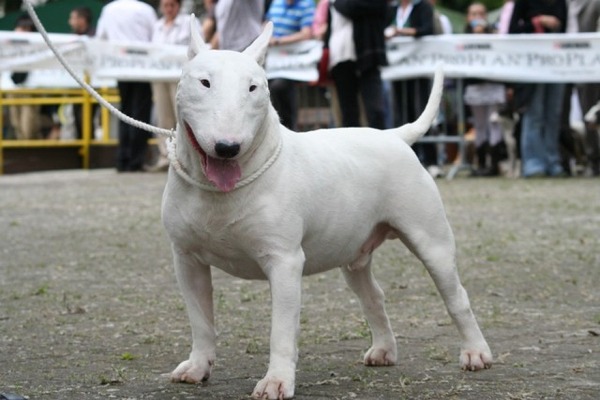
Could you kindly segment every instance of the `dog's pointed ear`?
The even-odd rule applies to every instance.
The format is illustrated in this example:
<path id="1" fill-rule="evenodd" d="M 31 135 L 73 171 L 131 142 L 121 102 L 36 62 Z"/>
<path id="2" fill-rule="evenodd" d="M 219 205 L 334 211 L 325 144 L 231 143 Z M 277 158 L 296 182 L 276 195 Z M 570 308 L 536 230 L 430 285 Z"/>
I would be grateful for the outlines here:
<path id="1" fill-rule="evenodd" d="M 191 38 L 189 46 L 187 55 L 189 60 L 193 59 L 200 51 L 209 49 L 209 46 L 205 43 L 200 34 L 200 26 L 193 12 L 190 17 L 190 28 Z"/>
<path id="2" fill-rule="evenodd" d="M 273 23 L 270 21 L 265 24 L 265 25 L 261 34 L 255 39 L 253 43 L 244 50 L 243 53 L 248 55 L 256 60 L 259 65 L 263 66 L 265 62 L 266 56 L 273 30 Z"/>

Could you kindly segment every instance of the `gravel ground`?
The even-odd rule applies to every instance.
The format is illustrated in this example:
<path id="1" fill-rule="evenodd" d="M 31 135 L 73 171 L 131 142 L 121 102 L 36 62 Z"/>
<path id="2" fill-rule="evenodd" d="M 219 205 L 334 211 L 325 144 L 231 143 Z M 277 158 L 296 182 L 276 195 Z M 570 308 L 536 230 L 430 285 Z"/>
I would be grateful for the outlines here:
<path id="1" fill-rule="evenodd" d="M 438 181 L 457 240 L 460 274 L 475 313 L 497 360 L 492 369 L 471 374 L 458 368 L 458 336 L 424 267 L 397 241 L 387 243 L 376 252 L 374 271 L 387 295 L 387 308 L 398 339 L 398 366 L 383 368 L 362 367 L 362 353 L 369 347 L 369 334 L 358 305 L 338 270 L 305 279 L 296 399 L 600 399 L 600 180 L 581 179 L 541 180 L 475 179 L 459 178 L 452 181 Z M 203 385 L 170 384 L 166 375 L 189 354 L 191 342 L 187 317 L 173 276 L 169 246 L 160 221 L 160 204 L 165 174 L 117 174 L 110 169 L 0 176 L 0 393 L 18 393 L 33 399 L 246 399 L 267 368 L 270 318 L 270 298 L 267 283 L 238 280 L 216 270 L 214 277 L 216 315 L 218 331 L 218 360 L 210 381 Z"/>

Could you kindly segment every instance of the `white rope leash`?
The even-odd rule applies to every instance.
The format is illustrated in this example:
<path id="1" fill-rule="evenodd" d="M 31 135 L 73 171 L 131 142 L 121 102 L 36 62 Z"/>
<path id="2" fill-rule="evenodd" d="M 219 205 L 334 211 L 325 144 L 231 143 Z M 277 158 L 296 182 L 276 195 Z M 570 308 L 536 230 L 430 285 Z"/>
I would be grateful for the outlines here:
<path id="1" fill-rule="evenodd" d="M 23 0 L 28 13 L 39 32 L 48 46 L 66 70 L 75 80 L 81 86 L 103 106 L 107 108 L 112 114 L 126 123 L 152 133 L 171 138 L 175 137 L 174 129 L 169 130 L 153 126 L 149 124 L 137 120 L 126 115 L 112 105 L 107 101 L 88 84 L 73 71 L 64 58 L 51 42 L 48 35 L 29 0 Z"/>
<path id="2" fill-rule="evenodd" d="M 216 192 L 220 190 L 213 185 L 206 184 L 193 178 L 189 175 L 176 156 L 175 145 L 175 129 L 170 130 L 156 127 L 130 117 L 123 113 L 108 102 L 88 84 L 75 73 L 59 51 L 55 47 L 50 40 L 48 35 L 29 0 L 24 0 L 27 11 L 39 32 L 48 46 L 62 65 L 75 80 L 83 88 L 102 105 L 108 109 L 112 114 L 126 123 L 149 132 L 167 137 L 168 157 L 173 168 L 180 177 L 190 184 L 203 190 Z M 247 177 L 237 183 L 234 189 L 238 189 L 247 185 L 255 180 L 265 172 L 277 160 L 282 148 L 282 140 L 280 140 L 276 150 L 262 167 Z"/>

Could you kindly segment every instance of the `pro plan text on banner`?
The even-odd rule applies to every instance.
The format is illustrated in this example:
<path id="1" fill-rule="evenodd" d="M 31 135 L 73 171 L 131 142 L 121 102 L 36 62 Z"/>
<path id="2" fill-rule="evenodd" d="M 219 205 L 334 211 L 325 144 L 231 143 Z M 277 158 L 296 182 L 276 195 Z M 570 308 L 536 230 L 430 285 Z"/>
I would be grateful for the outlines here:
<path id="1" fill-rule="evenodd" d="M 445 73 L 448 77 L 461 78 L 468 77 L 517 82 L 600 82 L 600 33 L 585 34 L 501 35 L 443 35 L 424 37 L 419 39 L 395 38 L 388 43 L 388 60 L 390 65 L 383 70 L 383 78 L 390 80 L 402 79 L 419 76 L 430 76 L 439 62 L 443 64 Z"/>

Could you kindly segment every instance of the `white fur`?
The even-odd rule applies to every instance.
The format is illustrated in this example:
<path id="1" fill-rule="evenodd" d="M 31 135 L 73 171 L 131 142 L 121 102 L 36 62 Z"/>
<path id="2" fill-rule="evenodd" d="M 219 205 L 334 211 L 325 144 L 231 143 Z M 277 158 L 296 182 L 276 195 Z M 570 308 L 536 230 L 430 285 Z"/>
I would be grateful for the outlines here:
<path id="1" fill-rule="evenodd" d="M 363 128 L 321 130 L 305 133 L 291 132 L 280 124 L 276 112 L 270 103 L 266 76 L 262 67 L 272 29 L 270 24 L 244 53 L 209 50 L 197 34 L 193 36 L 189 53 L 192 58 L 185 67 L 179 85 L 177 97 L 179 125 L 175 156 L 187 175 L 201 185 L 193 185 L 174 168 L 170 169 L 163 199 L 163 221 L 172 243 L 176 276 L 184 298 L 191 323 L 193 342 L 191 355 L 172 372 L 172 380 L 196 383 L 209 378 L 216 354 L 210 265 L 238 277 L 269 280 L 272 296 L 271 352 L 268 371 L 255 387 L 253 397 L 270 399 L 291 398 L 294 394 L 301 297 L 301 276 L 340 267 L 349 285 L 358 296 L 372 331 L 372 346 L 364 357 L 366 365 L 393 365 L 396 361 L 396 343 L 383 305 L 383 294 L 373 277 L 370 267 L 371 252 L 387 238 L 400 238 L 425 264 L 440 292 L 461 336 L 460 366 L 471 371 L 491 366 L 492 355 L 472 313 L 467 295 L 458 278 L 455 262 L 455 243 L 435 183 L 419 162 L 409 145 L 427 130 L 436 112 L 442 89 L 442 73 L 438 70 L 428 107 L 416 123 L 385 131 Z M 229 160 L 226 168 L 216 171 L 231 178 L 231 171 L 239 169 L 242 174 L 233 181 L 240 182 L 258 171 L 280 149 L 276 161 L 248 185 L 217 185 L 216 190 L 203 190 L 201 186 L 214 186 L 206 169 L 206 157 L 213 157 L 215 166 L 221 162 L 215 151 L 215 144 L 222 140 L 240 145 L 239 154 Z"/>

